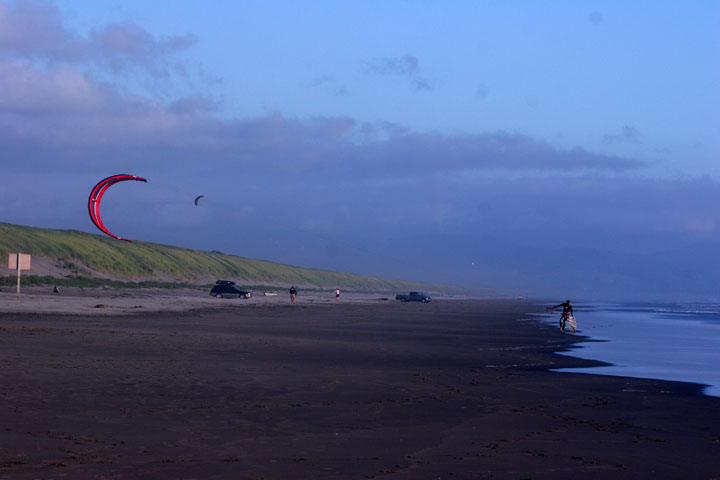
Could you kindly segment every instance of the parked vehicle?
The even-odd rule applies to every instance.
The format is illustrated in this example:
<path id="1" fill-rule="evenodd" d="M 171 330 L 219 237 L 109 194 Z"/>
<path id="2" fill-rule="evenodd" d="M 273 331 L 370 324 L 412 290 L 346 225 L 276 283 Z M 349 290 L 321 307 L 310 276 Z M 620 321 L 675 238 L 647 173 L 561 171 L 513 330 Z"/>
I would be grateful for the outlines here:
<path id="1" fill-rule="evenodd" d="M 245 291 L 235 286 L 235 282 L 224 280 L 218 280 L 211 290 L 209 295 L 219 298 L 230 298 L 234 297 L 248 299 L 252 297 L 252 292 Z"/>
<path id="2" fill-rule="evenodd" d="M 431 297 L 423 292 L 411 292 L 408 294 L 397 294 L 396 299 L 404 302 L 415 301 L 424 302 L 422 303 L 427 303 L 431 301 Z"/>

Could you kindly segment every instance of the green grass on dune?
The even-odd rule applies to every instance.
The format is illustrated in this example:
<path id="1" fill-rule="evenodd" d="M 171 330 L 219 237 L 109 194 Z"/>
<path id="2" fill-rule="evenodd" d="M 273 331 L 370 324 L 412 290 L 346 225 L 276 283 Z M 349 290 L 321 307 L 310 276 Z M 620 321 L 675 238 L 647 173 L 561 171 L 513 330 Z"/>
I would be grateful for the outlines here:
<path id="1" fill-rule="evenodd" d="M 72 275 L 60 278 L 46 275 L 42 276 L 38 275 L 21 275 L 21 285 L 24 287 L 47 286 L 53 285 L 63 287 L 98 288 L 102 287 L 135 289 L 136 288 L 152 288 L 175 289 L 185 288 L 192 289 L 209 289 L 212 285 L 197 285 L 184 282 L 163 282 L 150 280 L 134 282 L 130 281 L 123 281 L 104 278 L 95 278 L 84 276 L 76 276 Z M 17 275 L 9 275 L 11 276 L 0 277 L 0 286 L 13 287 L 17 284 Z"/>
<path id="2" fill-rule="evenodd" d="M 136 282 L 175 279 L 169 283 L 196 284 L 210 277 L 226 279 L 240 279 L 260 285 L 277 284 L 291 284 L 328 286 L 365 291 L 384 291 L 426 289 L 431 286 L 426 284 L 278 264 L 268 261 L 246 258 L 214 251 L 210 252 L 138 241 L 126 242 L 99 235 L 95 235 L 73 230 L 55 230 L 0 223 L 0 257 L 6 263 L 8 253 L 20 252 L 47 258 L 65 266 L 77 283 L 79 278 L 91 276 L 91 270 L 124 282 L 131 281 Z"/>

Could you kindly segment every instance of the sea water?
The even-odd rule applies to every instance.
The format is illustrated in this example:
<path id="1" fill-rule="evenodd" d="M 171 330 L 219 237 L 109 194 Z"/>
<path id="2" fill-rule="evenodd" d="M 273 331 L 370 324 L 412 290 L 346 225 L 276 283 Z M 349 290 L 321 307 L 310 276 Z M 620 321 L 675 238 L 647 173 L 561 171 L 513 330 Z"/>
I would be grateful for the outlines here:
<path id="1" fill-rule="evenodd" d="M 578 348 L 566 355 L 605 362 L 613 365 L 600 367 L 559 369 L 558 371 L 658 379 L 692 382 L 705 385 L 704 394 L 720 397 L 720 304 L 625 305 L 611 304 L 588 307 L 573 304 L 577 321 L 578 334 L 585 335 L 602 342 L 588 342 L 578 344 Z M 542 316 L 557 325 L 560 313 Z"/>

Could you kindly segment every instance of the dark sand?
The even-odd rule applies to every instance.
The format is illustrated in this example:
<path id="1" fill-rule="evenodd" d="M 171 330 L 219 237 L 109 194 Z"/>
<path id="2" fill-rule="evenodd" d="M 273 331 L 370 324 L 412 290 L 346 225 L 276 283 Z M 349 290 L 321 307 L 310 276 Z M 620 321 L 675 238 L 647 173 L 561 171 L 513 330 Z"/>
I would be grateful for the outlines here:
<path id="1" fill-rule="evenodd" d="M 720 399 L 701 396 L 695 385 L 648 380 L 548 372 L 548 368 L 593 365 L 587 361 L 552 354 L 579 339 L 533 320 L 523 313 L 538 308 L 519 301 L 438 301 L 427 305 L 390 302 L 372 304 L 276 305 L 235 304 L 209 310 L 110 316 L 10 313 L 0 315 L 2 381 L 0 387 L 0 477 L 18 479 L 263 479 L 416 478 L 421 479 L 720 478 Z"/>

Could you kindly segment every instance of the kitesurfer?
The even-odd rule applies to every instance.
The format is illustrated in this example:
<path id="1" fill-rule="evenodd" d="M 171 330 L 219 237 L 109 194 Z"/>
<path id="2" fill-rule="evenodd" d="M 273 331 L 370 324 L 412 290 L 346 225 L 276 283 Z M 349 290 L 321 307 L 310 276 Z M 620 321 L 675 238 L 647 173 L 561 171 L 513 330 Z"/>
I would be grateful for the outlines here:
<path id="1" fill-rule="evenodd" d="M 564 331 L 564 329 L 568 322 L 571 316 L 574 316 L 571 299 L 565 302 L 557 305 L 551 308 L 551 312 L 554 312 L 555 309 L 561 307 L 563 308 L 559 324 L 560 326 L 560 331 Z"/>
<path id="2" fill-rule="evenodd" d="M 294 285 L 292 285 L 289 290 L 291 302 L 292 303 L 294 304 L 297 294 L 297 291 Z"/>

